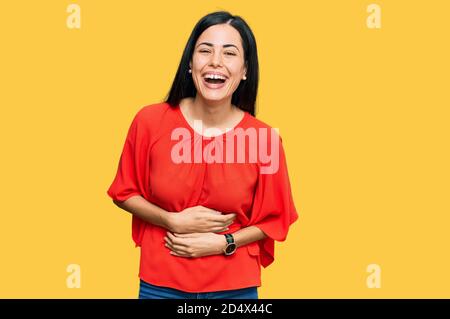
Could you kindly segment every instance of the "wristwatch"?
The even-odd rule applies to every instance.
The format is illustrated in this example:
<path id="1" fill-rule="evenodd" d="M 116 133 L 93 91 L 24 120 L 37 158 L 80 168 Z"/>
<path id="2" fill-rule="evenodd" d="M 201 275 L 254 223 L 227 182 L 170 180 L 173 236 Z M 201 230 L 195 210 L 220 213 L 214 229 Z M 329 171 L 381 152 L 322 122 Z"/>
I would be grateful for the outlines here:
<path id="1" fill-rule="evenodd" d="M 223 251 L 225 255 L 231 255 L 235 252 L 237 247 L 236 246 L 233 235 L 231 234 L 224 234 L 224 235 L 226 238 L 227 244 Z"/>

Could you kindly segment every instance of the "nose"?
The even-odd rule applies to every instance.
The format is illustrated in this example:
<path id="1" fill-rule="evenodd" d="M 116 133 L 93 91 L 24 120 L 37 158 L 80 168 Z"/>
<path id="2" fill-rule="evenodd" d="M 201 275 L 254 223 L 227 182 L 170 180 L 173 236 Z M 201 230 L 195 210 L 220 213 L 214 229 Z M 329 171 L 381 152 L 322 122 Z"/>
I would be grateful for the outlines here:
<path id="1" fill-rule="evenodd" d="M 215 66 L 222 65 L 222 62 L 221 55 L 220 51 L 216 51 L 212 56 L 211 61 L 211 65 Z"/>

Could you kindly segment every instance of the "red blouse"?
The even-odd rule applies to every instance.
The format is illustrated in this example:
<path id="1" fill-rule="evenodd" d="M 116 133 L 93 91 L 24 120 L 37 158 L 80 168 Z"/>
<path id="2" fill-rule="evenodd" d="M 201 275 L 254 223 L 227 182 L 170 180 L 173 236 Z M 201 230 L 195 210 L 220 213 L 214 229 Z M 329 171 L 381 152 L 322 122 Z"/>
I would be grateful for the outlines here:
<path id="1" fill-rule="evenodd" d="M 278 171 L 269 174 L 261 172 L 261 167 L 269 165 L 258 157 L 256 162 L 249 159 L 249 142 L 245 143 L 245 162 L 231 163 L 227 160 L 214 162 L 206 159 L 225 149 L 226 142 L 233 130 L 213 138 L 200 135 L 189 124 L 178 106 L 172 107 L 167 103 L 159 103 L 142 107 L 136 114 L 129 128 L 120 159 L 116 175 L 107 192 L 113 200 L 124 201 L 133 195 L 140 195 L 150 202 L 170 212 L 175 213 L 189 207 L 200 205 L 225 213 L 237 213 L 233 224 L 229 226 L 228 233 L 232 233 L 243 227 L 254 225 L 258 227 L 268 236 L 264 239 L 239 247 L 233 255 L 227 256 L 222 254 L 191 258 L 173 256 L 164 244 L 166 229 L 146 222 L 133 215 L 132 220 L 132 237 L 136 245 L 141 247 L 139 278 L 154 285 L 169 287 L 189 292 L 204 292 L 235 289 L 261 285 L 261 266 L 266 267 L 274 261 L 274 240 L 285 241 L 289 227 L 298 217 L 293 201 L 281 137 L 277 133 L 278 145 Z M 245 111 L 244 118 L 233 128 L 255 128 L 258 140 L 266 141 L 268 149 L 265 154 L 270 154 L 270 131 L 264 140 L 260 135 L 260 128 L 271 130 L 269 126 Z M 176 144 L 180 147 L 180 141 L 190 144 L 192 160 L 200 148 L 201 161 L 187 163 L 174 161 L 171 153 Z M 188 137 L 170 137 L 175 128 L 184 128 L 184 132 L 190 132 Z M 239 152 L 235 142 L 235 155 Z"/>

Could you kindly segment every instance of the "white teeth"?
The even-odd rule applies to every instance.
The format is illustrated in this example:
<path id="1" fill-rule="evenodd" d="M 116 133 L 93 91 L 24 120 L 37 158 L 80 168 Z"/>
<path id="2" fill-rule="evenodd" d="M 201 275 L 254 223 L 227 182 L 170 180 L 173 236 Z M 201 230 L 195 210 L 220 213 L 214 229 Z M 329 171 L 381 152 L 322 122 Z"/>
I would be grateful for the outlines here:
<path id="1" fill-rule="evenodd" d="M 227 79 L 223 76 L 215 74 L 207 74 L 206 73 L 205 78 L 214 79 L 220 79 L 225 80 Z"/>

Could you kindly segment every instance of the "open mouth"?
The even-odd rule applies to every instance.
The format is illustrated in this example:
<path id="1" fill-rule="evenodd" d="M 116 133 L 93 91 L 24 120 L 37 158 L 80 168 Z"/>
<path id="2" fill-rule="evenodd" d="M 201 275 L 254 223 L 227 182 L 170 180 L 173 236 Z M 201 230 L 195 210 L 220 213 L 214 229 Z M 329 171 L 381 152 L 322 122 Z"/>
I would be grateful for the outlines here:
<path id="1" fill-rule="evenodd" d="M 206 77 L 204 78 L 205 82 L 213 84 L 218 84 L 225 83 L 226 79 L 221 79 L 217 78 L 219 79 L 208 78 Z"/>
<path id="2" fill-rule="evenodd" d="M 207 88 L 212 89 L 220 89 L 224 87 L 225 87 L 225 83 L 227 82 L 228 78 L 222 75 L 215 75 L 207 74 L 202 77 L 203 78 L 204 84 Z"/>

